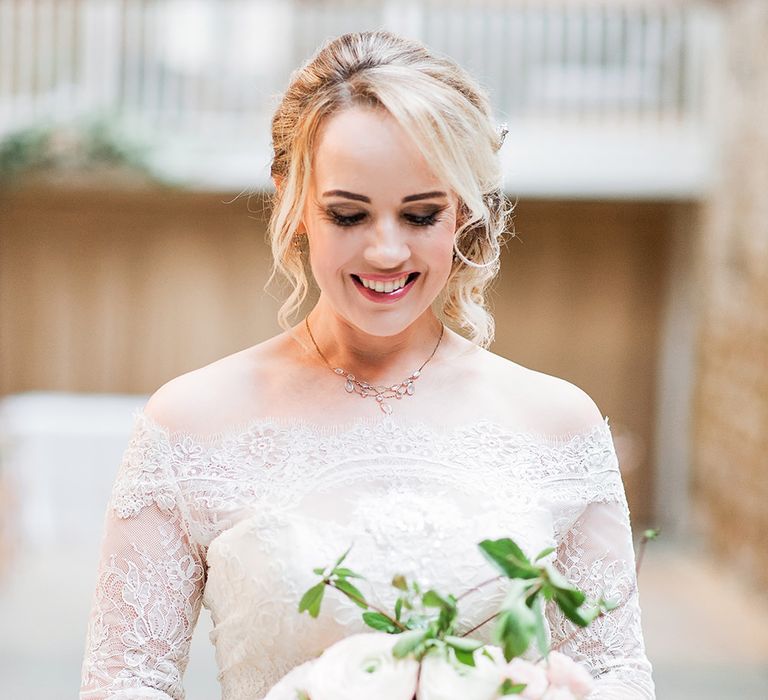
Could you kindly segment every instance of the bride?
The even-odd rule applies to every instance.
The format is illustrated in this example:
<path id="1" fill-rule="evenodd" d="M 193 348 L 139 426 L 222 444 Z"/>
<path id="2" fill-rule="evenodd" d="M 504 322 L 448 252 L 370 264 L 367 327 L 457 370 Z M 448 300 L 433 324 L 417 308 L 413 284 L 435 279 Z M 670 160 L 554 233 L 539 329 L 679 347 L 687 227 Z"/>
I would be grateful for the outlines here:
<path id="1" fill-rule="evenodd" d="M 367 576 L 366 598 L 388 608 L 398 593 L 388 585 L 394 572 L 459 594 L 493 574 L 476 545 L 484 538 L 512 537 L 531 555 L 553 545 L 552 562 L 576 585 L 595 598 L 601 593 L 625 604 L 578 632 L 554 609 L 546 611 L 551 639 L 596 677 L 595 698 L 654 698 L 653 682 L 642 639 L 629 516 L 608 422 L 587 394 L 569 382 L 531 370 L 486 350 L 494 332 L 484 293 L 497 272 L 507 215 L 498 156 L 504 133 L 495 126 L 486 95 L 461 67 L 415 42 L 380 31 L 344 35 L 328 43 L 295 74 L 272 120 L 276 193 L 269 229 L 275 269 L 289 278 L 293 290 L 278 314 L 284 333 L 167 382 L 134 417 L 134 428 L 109 501 L 82 671 L 81 698 L 184 698 L 183 675 L 201 604 L 209 610 L 223 699 L 260 699 L 281 676 L 343 637 L 366 630 L 355 607 L 329 595 L 317 620 L 298 613 L 300 595 L 317 580 L 312 568 L 326 566 L 353 544 L 346 563 Z M 501 583 L 467 598 L 460 627 L 467 631 L 497 610 L 505 592 Z M 304 319 L 292 325 L 289 320 L 305 296 L 311 278 L 319 286 L 319 301 Z M 472 634 L 487 641 L 488 623 Z"/>

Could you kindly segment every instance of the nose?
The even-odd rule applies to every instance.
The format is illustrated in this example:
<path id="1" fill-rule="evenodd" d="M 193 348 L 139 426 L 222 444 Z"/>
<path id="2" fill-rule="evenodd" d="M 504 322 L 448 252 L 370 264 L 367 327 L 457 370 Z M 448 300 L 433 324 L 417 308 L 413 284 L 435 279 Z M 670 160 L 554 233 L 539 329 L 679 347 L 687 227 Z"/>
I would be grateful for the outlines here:
<path id="1" fill-rule="evenodd" d="M 408 245 L 406 233 L 401 230 L 397 223 L 388 218 L 382 217 L 372 229 L 370 239 L 364 253 L 365 260 L 372 266 L 383 270 L 397 268 L 410 258 L 410 249 Z"/>

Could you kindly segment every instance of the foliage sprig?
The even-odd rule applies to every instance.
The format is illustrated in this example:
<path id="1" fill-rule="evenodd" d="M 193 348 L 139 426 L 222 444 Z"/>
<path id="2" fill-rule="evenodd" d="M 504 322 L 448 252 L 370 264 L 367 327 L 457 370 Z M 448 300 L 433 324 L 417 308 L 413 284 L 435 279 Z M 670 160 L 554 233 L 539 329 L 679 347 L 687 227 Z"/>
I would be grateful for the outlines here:
<path id="1" fill-rule="evenodd" d="M 550 652 L 550 646 L 543 610 L 545 603 L 552 601 L 577 628 L 584 628 L 596 619 L 619 606 L 618 601 L 609 600 L 602 596 L 592 599 L 568 581 L 549 560 L 554 548 L 545 548 L 532 561 L 511 538 L 493 540 L 487 539 L 478 544 L 480 551 L 500 573 L 457 596 L 431 588 L 424 590 L 416 580 L 409 581 L 403 574 L 395 574 L 390 584 L 399 592 L 391 613 L 370 603 L 350 579 L 365 579 L 362 575 L 342 565 L 351 550 L 351 545 L 331 566 L 312 569 L 322 579 L 305 592 L 299 603 L 299 612 L 307 612 L 314 618 L 318 617 L 326 586 L 338 590 L 363 610 L 362 618 L 366 625 L 375 630 L 401 636 L 393 648 L 394 657 L 401 658 L 411 656 L 419 661 L 433 648 L 467 666 L 475 666 L 475 652 L 480 649 L 489 656 L 483 642 L 470 636 L 478 628 L 495 619 L 491 640 L 501 648 L 507 661 L 522 655 L 534 643 L 544 657 Z M 457 629 L 460 600 L 503 579 L 509 580 L 505 597 L 498 611 L 469 630 L 461 633 Z M 658 536 L 659 530 L 646 530 L 643 534 L 638 555 L 638 570 L 646 543 Z M 525 686 L 507 681 L 500 691 L 504 694 L 519 694 Z"/>

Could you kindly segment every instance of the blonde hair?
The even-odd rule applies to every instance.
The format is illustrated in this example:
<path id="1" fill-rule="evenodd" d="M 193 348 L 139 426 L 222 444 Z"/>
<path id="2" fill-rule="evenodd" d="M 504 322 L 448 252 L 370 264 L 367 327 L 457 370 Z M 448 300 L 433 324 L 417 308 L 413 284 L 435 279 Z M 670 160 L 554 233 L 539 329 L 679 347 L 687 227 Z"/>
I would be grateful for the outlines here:
<path id="1" fill-rule="evenodd" d="M 494 320 L 486 306 L 486 290 L 498 272 L 501 245 L 510 209 L 503 195 L 501 169 L 497 153 L 503 139 L 494 122 L 488 97 L 471 76 L 450 59 L 430 52 L 423 44 L 383 31 L 347 33 L 324 44 L 306 64 L 295 71 L 272 119 L 272 141 L 274 153 L 270 174 L 281 183 L 274 196 L 268 231 L 274 261 L 268 285 L 278 272 L 285 276 L 293 288 L 278 312 L 278 323 L 287 331 L 290 327 L 289 317 L 296 313 L 307 295 L 309 284 L 303 258 L 293 242 L 301 221 L 309 187 L 314 146 L 321 122 L 331 115 L 353 105 L 385 108 L 410 134 L 438 178 L 449 184 L 459 199 L 458 226 L 454 242 L 454 261 L 445 287 L 439 298 L 446 321 L 466 330 L 470 340 L 486 348 L 494 337 Z"/>

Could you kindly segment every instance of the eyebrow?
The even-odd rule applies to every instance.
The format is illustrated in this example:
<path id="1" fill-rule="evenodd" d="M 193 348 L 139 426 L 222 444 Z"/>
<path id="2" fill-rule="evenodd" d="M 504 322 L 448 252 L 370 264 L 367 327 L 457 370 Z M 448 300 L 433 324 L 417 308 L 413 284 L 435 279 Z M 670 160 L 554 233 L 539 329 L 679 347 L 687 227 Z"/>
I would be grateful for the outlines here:
<path id="1" fill-rule="evenodd" d="M 370 198 L 364 195 L 341 190 L 333 190 L 323 193 L 322 197 L 336 196 L 371 204 Z M 440 191 L 431 191 L 407 196 L 402 199 L 403 203 L 441 197 L 447 197 L 447 193 Z"/>

